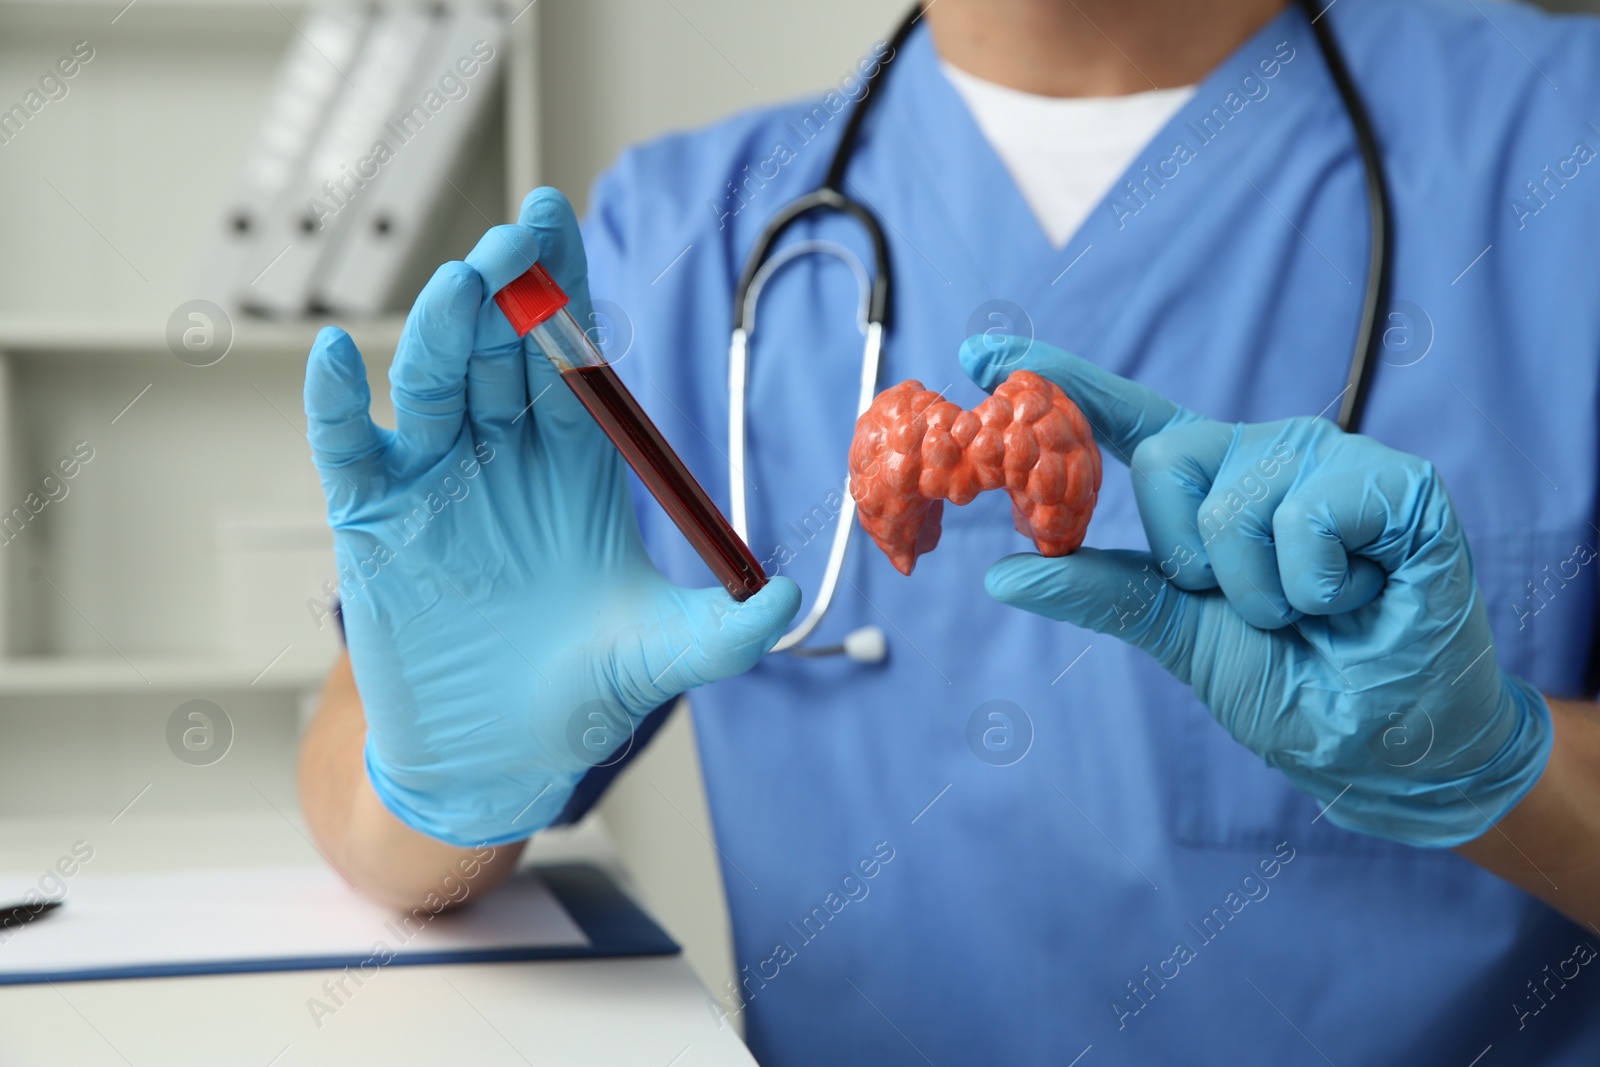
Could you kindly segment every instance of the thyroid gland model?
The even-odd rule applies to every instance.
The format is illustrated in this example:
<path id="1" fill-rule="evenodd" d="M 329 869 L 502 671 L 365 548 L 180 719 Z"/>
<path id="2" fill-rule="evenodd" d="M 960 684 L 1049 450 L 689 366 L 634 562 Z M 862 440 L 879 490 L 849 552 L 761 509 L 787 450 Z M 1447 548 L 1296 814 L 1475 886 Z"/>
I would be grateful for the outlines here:
<path id="1" fill-rule="evenodd" d="M 1101 458 L 1084 415 L 1057 385 L 1031 371 L 1013 372 L 988 399 L 969 412 L 912 379 L 881 392 L 857 422 L 849 456 L 850 491 L 856 502 L 861 525 L 902 574 L 910 575 L 919 556 L 934 549 L 939 541 L 944 500 L 963 506 L 984 491 L 1005 487 L 1011 497 L 1015 527 L 1046 557 L 1064 556 L 1082 545 L 1101 483 Z"/>

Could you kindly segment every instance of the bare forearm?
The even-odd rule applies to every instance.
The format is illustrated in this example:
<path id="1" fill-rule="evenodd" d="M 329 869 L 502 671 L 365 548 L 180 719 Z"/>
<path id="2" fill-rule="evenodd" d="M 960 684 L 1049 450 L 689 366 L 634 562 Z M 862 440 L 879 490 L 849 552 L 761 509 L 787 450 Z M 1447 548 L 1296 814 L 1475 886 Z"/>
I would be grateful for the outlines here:
<path id="1" fill-rule="evenodd" d="M 1549 903 L 1575 921 L 1600 932 L 1600 705 L 1551 699 L 1555 739 L 1549 762 L 1539 781 L 1517 807 L 1485 834 L 1456 850 L 1479 865 Z"/>
<path id="2" fill-rule="evenodd" d="M 302 742 L 299 766 L 299 789 L 305 817 L 319 850 L 353 886 L 377 901 L 404 908 L 427 904 L 430 898 L 457 903 L 493 888 L 511 874 L 526 842 L 476 850 L 458 848 L 412 830 L 388 811 L 373 791 L 362 761 L 366 735 L 365 718 L 347 655 L 329 675 L 317 713 Z"/>

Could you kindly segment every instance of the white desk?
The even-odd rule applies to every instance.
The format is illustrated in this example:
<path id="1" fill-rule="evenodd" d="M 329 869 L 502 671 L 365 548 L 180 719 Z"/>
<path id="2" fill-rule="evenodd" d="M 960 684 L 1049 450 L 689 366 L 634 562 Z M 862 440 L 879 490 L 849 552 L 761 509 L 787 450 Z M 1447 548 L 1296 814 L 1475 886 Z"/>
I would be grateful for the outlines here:
<path id="1" fill-rule="evenodd" d="M 502 1065 L 639 1065 L 643 1067 L 748 1067 L 755 1062 L 730 1026 L 717 1027 L 707 1006 L 708 994 L 682 957 L 382 969 L 318 1026 L 306 1004 L 334 972 L 306 972 L 0 987 L 0 1064 L 10 1067 L 69 1064 L 79 1067 L 308 1067 L 312 1065 L 495 1067 Z M 317 856 L 300 832 L 282 816 L 138 816 L 136 808 L 111 825 L 104 818 L 0 820 L 0 869 L 42 872 L 81 839 L 95 848 L 86 870 L 103 873 L 304 862 Z M 528 851 L 532 861 L 593 861 L 627 885 L 602 829 L 594 824 L 541 837 Z"/>

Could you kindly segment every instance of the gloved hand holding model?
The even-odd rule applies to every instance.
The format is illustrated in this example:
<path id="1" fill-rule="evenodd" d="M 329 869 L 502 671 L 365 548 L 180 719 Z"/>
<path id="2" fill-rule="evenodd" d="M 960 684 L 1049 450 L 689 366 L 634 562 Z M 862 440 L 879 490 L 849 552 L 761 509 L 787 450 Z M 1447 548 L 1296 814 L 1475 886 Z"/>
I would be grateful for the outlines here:
<path id="1" fill-rule="evenodd" d="M 345 630 L 367 723 L 367 774 L 386 807 L 412 828 L 455 845 L 497 844 L 526 837 L 559 815 L 579 777 L 623 745 L 642 716 L 692 687 L 749 669 L 780 635 L 800 602 L 794 583 L 779 577 L 742 605 L 720 588 L 685 589 L 668 582 L 650 562 L 641 543 L 622 459 L 542 354 L 515 335 L 492 294 L 540 261 L 570 296 L 579 322 L 590 322 L 585 258 L 576 219 L 561 193 L 541 188 L 526 198 L 518 224 L 492 228 L 465 261 L 440 267 L 412 309 L 390 371 L 396 430 L 375 427 L 362 359 L 346 332 L 324 328 L 310 356 L 305 389 L 308 432 L 335 533 Z"/>
<path id="2" fill-rule="evenodd" d="M 1024 554 L 1001 560 L 987 574 L 987 589 L 1000 601 L 1125 640 L 1147 651 L 1193 690 L 1233 736 L 1325 805 L 1327 819 L 1343 827 L 1419 846 L 1451 847 L 1476 837 L 1507 813 L 1537 782 L 1551 750 L 1549 706 L 1531 685 L 1500 670 L 1467 543 L 1445 488 L 1431 464 L 1312 417 L 1237 426 L 1209 420 L 1079 358 L 1034 340 L 973 338 L 961 350 L 962 365 L 980 385 L 991 390 L 1019 367 L 1056 382 L 1080 406 L 1104 448 L 1128 465 L 1151 552 L 1084 550 L 1055 560 Z"/>

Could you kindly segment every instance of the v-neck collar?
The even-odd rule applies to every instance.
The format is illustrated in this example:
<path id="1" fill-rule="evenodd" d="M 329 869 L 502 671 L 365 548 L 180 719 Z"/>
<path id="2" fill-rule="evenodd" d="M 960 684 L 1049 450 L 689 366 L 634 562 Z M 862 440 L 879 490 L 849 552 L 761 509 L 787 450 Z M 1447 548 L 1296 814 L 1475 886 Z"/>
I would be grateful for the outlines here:
<path id="1" fill-rule="evenodd" d="M 931 35 L 924 27 L 912 35 L 897 58 L 875 118 L 876 140 L 892 148 L 899 177 L 900 203 L 919 203 L 927 210 L 884 221 L 916 246 L 914 217 L 944 233 L 945 240 L 920 242 L 965 260 L 928 260 L 950 282 L 1014 301 L 1024 307 L 1070 302 L 1077 327 L 1071 332 L 1083 341 L 1100 336 L 1120 309 L 1104 295 L 1138 283 L 1187 219 L 1202 210 L 1224 175 L 1244 179 L 1237 165 L 1261 139 L 1249 129 L 1296 121 L 1317 93 L 1331 92 L 1312 32 L 1299 9 L 1291 4 L 1238 47 L 1200 83 L 1195 94 L 1149 142 L 1062 249 L 1052 246 L 1016 182 L 941 69 Z M 1170 162 L 1179 141 L 1190 147 L 1193 160 L 1180 166 Z M 1246 78 L 1268 88 L 1260 102 L 1247 101 Z M 1158 188 L 1143 169 L 1161 170 L 1177 174 Z M 1129 192 L 1129 183 L 1138 178 L 1149 195 L 1140 199 Z M 1218 107 L 1229 115 L 1226 124 L 1205 120 Z M 1264 79 L 1261 63 L 1276 64 L 1274 77 Z M 1283 64 L 1280 48 L 1285 41 L 1294 59 Z"/>

